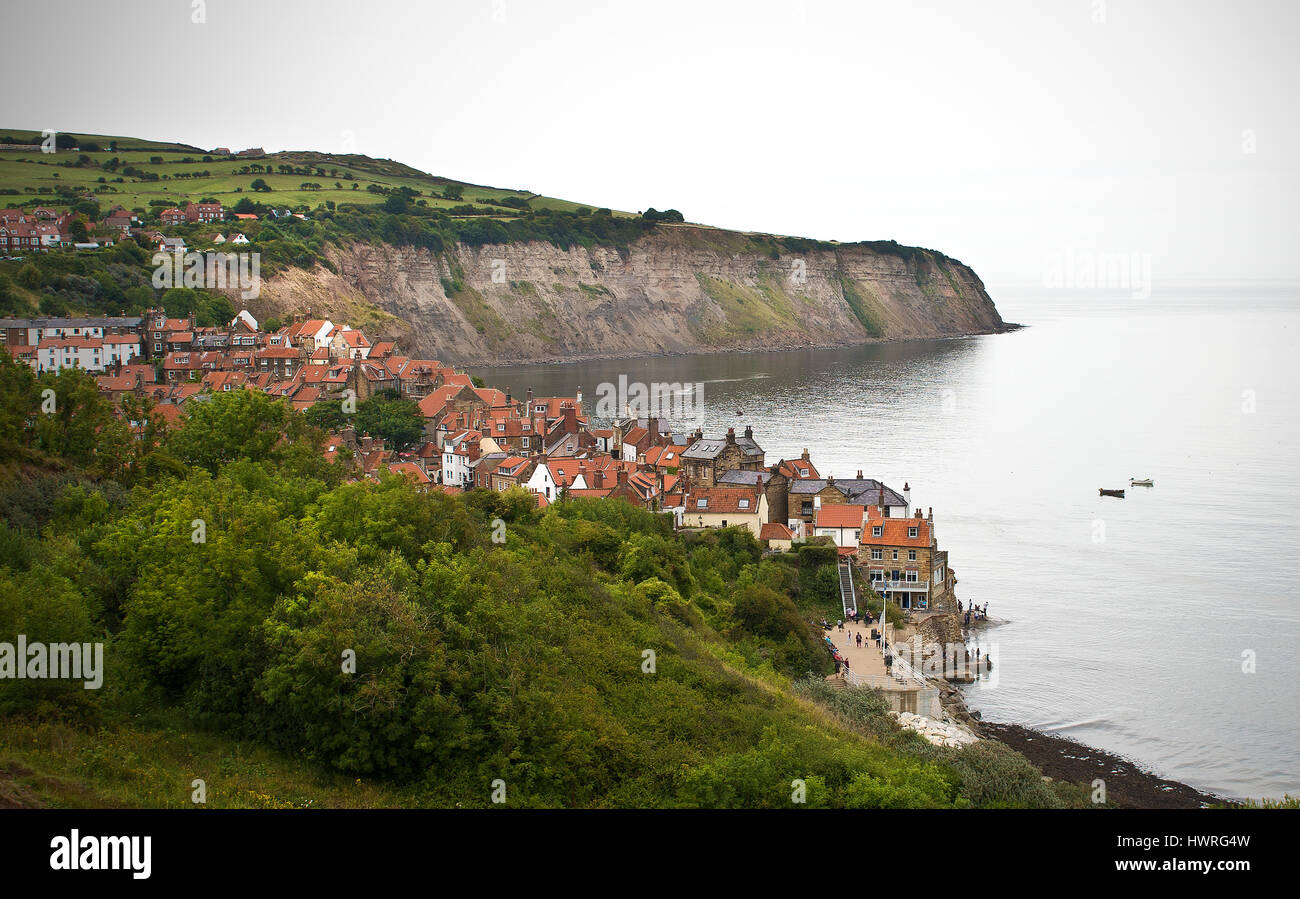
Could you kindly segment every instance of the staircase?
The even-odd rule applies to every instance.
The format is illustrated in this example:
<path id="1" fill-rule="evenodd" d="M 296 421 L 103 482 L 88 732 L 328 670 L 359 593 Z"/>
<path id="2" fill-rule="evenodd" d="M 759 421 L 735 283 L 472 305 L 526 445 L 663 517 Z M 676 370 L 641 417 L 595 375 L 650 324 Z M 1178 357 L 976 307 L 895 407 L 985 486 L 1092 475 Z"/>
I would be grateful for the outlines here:
<path id="1" fill-rule="evenodd" d="M 850 563 L 841 560 L 839 567 L 840 589 L 844 619 L 848 619 L 848 610 L 858 608 Z"/>

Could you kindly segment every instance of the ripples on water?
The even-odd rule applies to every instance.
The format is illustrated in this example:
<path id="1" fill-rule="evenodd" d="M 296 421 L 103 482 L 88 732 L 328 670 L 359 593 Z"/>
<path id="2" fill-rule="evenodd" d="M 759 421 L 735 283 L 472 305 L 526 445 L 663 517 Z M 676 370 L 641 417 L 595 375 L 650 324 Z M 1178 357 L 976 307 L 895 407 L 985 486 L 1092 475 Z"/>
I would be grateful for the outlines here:
<path id="1" fill-rule="evenodd" d="M 824 350 L 641 359 L 484 370 L 491 385 L 566 395 L 582 384 L 590 412 L 600 381 L 704 381 L 706 433 L 751 425 L 770 462 L 809 449 L 822 475 L 879 477 L 897 489 L 910 482 L 914 504 L 935 509 L 937 536 L 959 578 L 958 596 L 989 605 L 990 616 L 1009 620 L 980 638 L 993 658 L 998 677 L 968 694 L 987 719 L 1039 726 L 1131 757 L 1166 776 L 1234 797 L 1300 793 L 1295 747 L 1300 731 L 1300 690 L 1293 672 L 1299 659 L 1300 605 L 1290 563 L 1298 543 L 1300 394 L 1295 287 L 1168 288 L 1139 303 L 1104 292 L 1006 291 L 994 295 L 1005 318 L 1031 327 L 1004 335 Z M 1098 487 L 1127 488 L 1125 500 L 1098 497 Z M 1129 488 L 1129 477 L 1153 477 L 1155 488 Z M 1257 673 L 1241 671 L 1252 653 Z"/>

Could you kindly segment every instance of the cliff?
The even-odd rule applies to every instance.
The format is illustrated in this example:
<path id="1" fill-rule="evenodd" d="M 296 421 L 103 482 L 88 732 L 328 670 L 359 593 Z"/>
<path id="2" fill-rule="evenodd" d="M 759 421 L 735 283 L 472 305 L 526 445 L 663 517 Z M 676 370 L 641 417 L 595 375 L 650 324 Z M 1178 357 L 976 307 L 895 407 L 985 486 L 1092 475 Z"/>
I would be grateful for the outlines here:
<path id="1" fill-rule="evenodd" d="M 691 225 L 661 225 L 623 251 L 612 247 L 561 249 L 544 241 L 455 247 L 439 254 L 418 248 L 359 243 L 328 250 L 335 271 L 288 269 L 263 282 L 261 297 L 250 305 L 259 318 L 305 311 L 365 329 L 372 340 L 395 339 L 408 353 L 465 365 L 832 345 L 995 332 L 1007 328 L 977 275 L 967 266 L 931 251 L 883 245 L 807 244 L 807 250 L 794 253 L 776 239 Z"/>

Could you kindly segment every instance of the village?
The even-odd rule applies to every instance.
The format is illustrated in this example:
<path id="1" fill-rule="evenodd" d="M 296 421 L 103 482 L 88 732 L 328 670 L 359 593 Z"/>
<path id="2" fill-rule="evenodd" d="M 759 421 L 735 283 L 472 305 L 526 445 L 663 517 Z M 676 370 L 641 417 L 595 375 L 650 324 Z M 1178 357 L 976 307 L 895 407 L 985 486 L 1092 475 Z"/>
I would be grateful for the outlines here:
<path id="1" fill-rule="evenodd" d="M 246 308 L 222 326 L 202 326 L 193 313 L 177 317 L 158 307 L 134 316 L 0 318 L 0 347 L 41 374 L 72 367 L 90 373 L 121 415 L 124 397 L 138 399 L 131 427 L 138 433 L 161 420 L 168 429 L 182 428 L 188 407 L 233 390 L 253 390 L 284 401 L 300 414 L 331 403 L 343 413 L 328 430 L 320 452 L 344 468 L 349 481 L 403 477 L 419 492 L 524 489 L 539 508 L 570 499 L 620 500 L 671 517 L 674 530 L 744 527 L 771 553 L 792 553 L 808 542 L 833 546 L 839 562 L 841 622 L 827 630 L 826 647 L 836 661 L 835 685 L 871 686 L 885 691 L 895 712 L 939 728 L 942 677 L 968 682 L 974 675 L 965 658 L 933 683 L 920 645 L 961 644 L 961 631 L 938 634 L 933 626 L 963 610 L 955 595 L 956 576 L 937 540 L 933 510 L 913 505 L 909 483 L 897 490 L 858 470 L 852 478 L 820 472 L 807 448 L 796 458 L 769 459 L 751 426 L 708 435 L 700 428 L 675 432 L 667 411 L 619 382 L 623 404 L 613 415 L 603 395 L 593 415 L 578 384 L 569 396 L 541 396 L 493 387 L 440 360 L 408 356 L 394 341 L 371 340 L 363 331 L 303 312 L 265 329 Z M 181 286 L 180 260 L 190 250 L 183 238 L 147 228 L 139 217 L 116 206 L 88 231 L 83 217 L 40 208 L 0 210 L 0 255 L 57 250 L 92 251 L 128 238 L 176 261 L 177 275 L 164 286 Z M 188 203 L 153 215 L 162 226 L 214 225 L 202 242 L 211 248 L 248 244 L 237 225 L 252 214 L 234 212 L 217 203 Z M 375 397 L 408 400 L 419 410 L 419 438 L 400 442 L 357 429 L 350 412 Z M 906 618 L 897 628 L 858 609 L 860 584 L 897 605 Z M 938 730 L 923 734 L 932 741 L 965 740 L 969 731 Z"/>
<path id="2" fill-rule="evenodd" d="M 570 397 L 535 396 L 530 388 L 522 395 L 485 385 L 439 360 L 412 358 L 390 341 L 371 342 L 362 331 L 304 315 L 268 334 L 245 309 L 224 327 L 198 327 L 192 315 L 181 319 L 153 309 L 143 316 L 0 319 L 0 348 L 42 373 L 73 367 L 94 374 L 101 392 L 117 404 L 129 394 L 147 402 L 148 414 L 163 419 L 170 428 L 182 427 L 187 404 L 206 402 L 213 394 L 248 388 L 282 399 L 301 413 L 324 401 L 343 401 L 344 412 L 369 398 L 386 394 L 416 403 L 424 430 L 416 445 L 399 447 L 348 425 L 330 431 L 321 452 L 346 466 L 355 480 L 401 475 L 422 491 L 523 488 L 543 507 L 566 498 L 619 499 L 672 517 L 676 528 L 745 527 L 772 551 L 786 551 L 805 541 L 829 542 L 904 611 L 954 610 L 954 574 L 936 540 L 933 510 L 913 507 L 908 483 L 899 491 L 859 472 L 849 478 L 821 474 L 806 448 L 798 458 L 768 459 L 751 428 L 718 435 L 673 432 L 668 419 L 630 408 L 601 426 L 589 416 L 580 386 Z"/>

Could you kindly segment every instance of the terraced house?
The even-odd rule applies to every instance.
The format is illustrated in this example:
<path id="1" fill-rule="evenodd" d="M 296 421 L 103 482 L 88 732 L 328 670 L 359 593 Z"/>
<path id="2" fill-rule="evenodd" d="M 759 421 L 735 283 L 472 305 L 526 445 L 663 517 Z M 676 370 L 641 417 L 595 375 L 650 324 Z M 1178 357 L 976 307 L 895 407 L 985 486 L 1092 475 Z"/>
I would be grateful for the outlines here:
<path id="1" fill-rule="evenodd" d="M 696 429 L 693 442 L 681 454 L 681 469 L 693 484 L 703 487 L 715 487 L 723 473 L 734 470 L 751 471 L 761 471 L 764 467 L 764 450 L 753 440 L 753 427 L 746 427 L 743 437 L 737 437 L 734 428 L 729 428 L 724 439 L 705 439 L 702 430 Z"/>
<path id="2" fill-rule="evenodd" d="M 898 604 L 901 608 L 922 610 L 942 607 L 950 596 L 954 581 L 946 565 L 946 553 L 939 557 L 933 523 L 933 509 L 923 518 L 919 509 L 908 517 L 884 517 L 880 506 L 868 506 L 858 551 L 858 561 L 866 569 L 873 588 Z"/>

